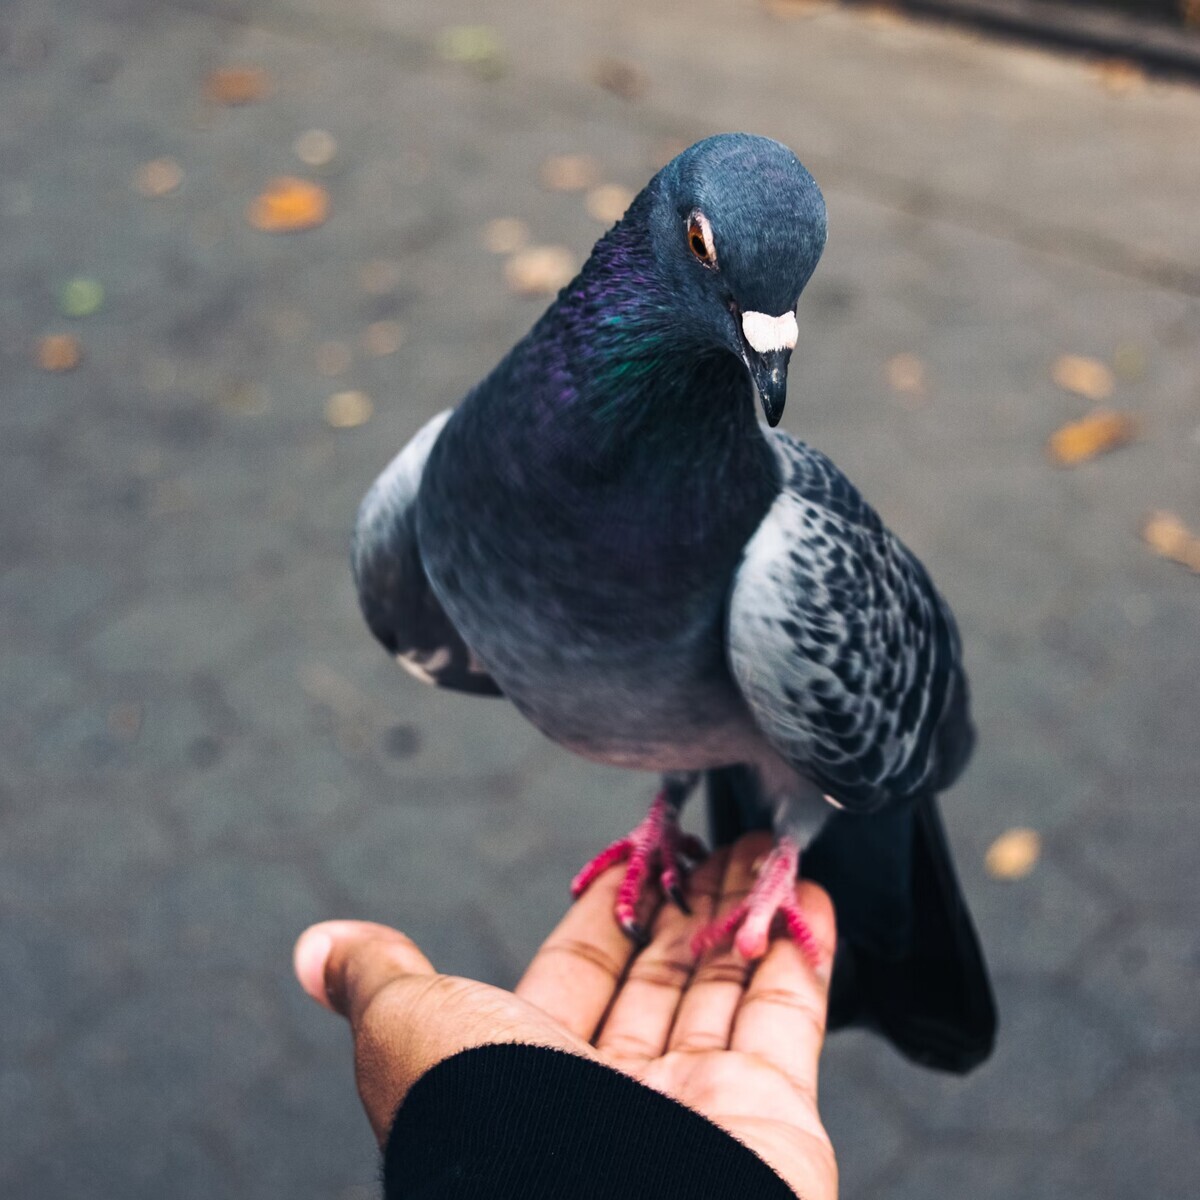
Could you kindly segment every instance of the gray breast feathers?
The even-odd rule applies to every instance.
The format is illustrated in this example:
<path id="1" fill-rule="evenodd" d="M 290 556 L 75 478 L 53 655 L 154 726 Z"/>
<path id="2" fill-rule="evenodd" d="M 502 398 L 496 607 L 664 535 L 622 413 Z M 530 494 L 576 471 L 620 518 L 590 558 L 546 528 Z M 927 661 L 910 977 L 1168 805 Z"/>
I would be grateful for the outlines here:
<path id="1" fill-rule="evenodd" d="M 415 510 L 422 474 L 433 445 L 452 413 L 447 409 L 428 422 L 393 460 L 369 490 L 360 507 L 353 538 L 352 565 L 361 610 L 372 633 L 408 672 L 430 684 L 478 694 L 501 695 L 499 687 L 477 662 L 437 600 L 428 583 L 417 540 Z"/>
<path id="2" fill-rule="evenodd" d="M 779 754 L 843 805 L 863 810 L 949 785 L 965 763 L 973 743 L 966 684 L 954 620 L 917 559 L 886 528 L 841 472 L 824 456 L 782 433 L 772 438 L 781 463 L 782 491 L 748 545 L 735 579 L 729 610 L 728 647 L 732 672 L 758 726 Z"/>

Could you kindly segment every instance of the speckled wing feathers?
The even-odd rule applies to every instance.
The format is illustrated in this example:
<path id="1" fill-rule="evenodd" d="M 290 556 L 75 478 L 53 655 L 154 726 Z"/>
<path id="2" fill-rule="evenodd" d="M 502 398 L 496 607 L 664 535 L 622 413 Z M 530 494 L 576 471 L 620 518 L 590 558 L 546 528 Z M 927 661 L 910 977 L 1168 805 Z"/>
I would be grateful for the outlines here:
<path id="1" fill-rule="evenodd" d="M 730 599 L 728 642 L 731 669 L 755 720 L 773 747 L 797 769 L 847 808 L 864 810 L 948 786 L 964 765 L 973 741 L 957 631 L 950 613 L 916 558 L 892 535 L 841 472 L 822 454 L 780 432 L 771 438 L 781 463 L 782 491 L 746 549 Z"/>

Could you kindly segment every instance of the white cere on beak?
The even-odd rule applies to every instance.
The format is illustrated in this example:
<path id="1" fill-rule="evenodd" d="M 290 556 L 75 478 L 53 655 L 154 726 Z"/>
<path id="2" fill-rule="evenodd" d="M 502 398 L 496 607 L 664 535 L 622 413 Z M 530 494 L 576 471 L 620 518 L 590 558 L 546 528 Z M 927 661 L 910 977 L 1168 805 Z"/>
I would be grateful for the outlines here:
<path id="1" fill-rule="evenodd" d="M 755 351 L 761 354 L 786 349 L 793 350 L 798 340 L 798 327 L 794 311 L 790 311 L 774 317 L 759 312 L 747 311 L 742 316 L 743 332 L 747 342 Z"/>

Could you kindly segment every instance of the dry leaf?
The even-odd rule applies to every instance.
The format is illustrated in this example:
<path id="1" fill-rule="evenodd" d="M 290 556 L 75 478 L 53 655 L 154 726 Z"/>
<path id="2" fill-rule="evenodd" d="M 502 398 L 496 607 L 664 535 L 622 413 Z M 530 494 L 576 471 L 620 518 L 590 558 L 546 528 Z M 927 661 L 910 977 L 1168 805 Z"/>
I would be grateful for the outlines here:
<path id="1" fill-rule="evenodd" d="M 876 25 L 891 27 L 904 26 L 907 22 L 904 14 L 886 0 L 878 0 L 880 2 L 868 4 L 861 11 L 868 21 Z"/>
<path id="2" fill-rule="evenodd" d="M 98 280 L 84 277 L 69 280 L 59 291 L 59 311 L 65 316 L 81 318 L 92 315 L 100 310 L 104 302 L 105 294 L 103 286 Z"/>
<path id="3" fill-rule="evenodd" d="M 522 248 L 529 242 L 529 229 L 520 219 L 503 217 L 490 220 L 483 230 L 483 241 L 486 249 L 493 253 L 506 255 L 511 254 Z"/>
<path id="4" fill-rule="evenodd" d="M 246 105 L 263 99 L 269 91 L 270 81 L 268 74 L 260 68 L 248 66 L 235 66 L 216 70 L 210 73 L 205 81 L 204 89 L 206 97 L 210 102 L 228 106 Z"/>
<path id="5" fill-rule="evenodd" d="M 302 162 L 313 167 L 327 166 L 337 154 L 337 143 L 333 135 L 322 129 L 310 129 L 300 134 L 293 144 L 293 151 Z"/>
<path id="6" fill-rule="evenodd" d="M 1181 0 L 1181 14 L 1185 25 L 1196 26 L 1200 26 L 1200 0 Z"/>
<path id="7" fill-rule="evenodd" d="M 37 347 L 37 360 L 40 367 L 48 372 L 66 372 L 75 369 L 80 363 L 82 356 L 81 346 L 77 338 L 68 334 L 47 335 L 39 340 Z"/>
<path id="8" fill-rule="evenodd" d="M 916 355 L 909 353 L 900 353 L 888 360 L 886 367 L 888 382 L 895 391 L 903 394 L 921 396 L 926 392 L 926 376 L 924 364 Z"/>
<path id="9" fill-rule="evenodd" d="M 262 231 L 279 233 L 305 231 L 322 225 L 329 216 L 330 203 L 327 191 L 317 183 L 290 176 L 281 176 L 274 178 L 250 206 L 247 217 L 251 225 Z"/>
<path id="10" fill-rule="evenodd" d="M 505 267 L 505 278 L 510 289 L 519 295 L 532 296 L 555 293 L 573 278 L 575 271 L 575 261 L 570 252 L 562 246 L 533 246 L 518 252 L 509 259 Z"/>
<path id="11" fill-rule="evenodd" d="M 463 64 L 472 68 L 484 78 L 493 79 L 503 74 L 505 67 L 504 46 L 495 30 L 485 25 L 461 25 L 446 27 L 438 33 L 435 44 L 437 53 L 443 60 Z"/>
<path id="12" fill-rule="evenodd" d="M 989 875 L 998 880 L 1013 881 L 1026 877 L 1032 872 L 1040 856 L 1041 850 L 1041 837 L 1034 829 L 1018 827 L 1007 831 L 995 840 L 986 853 L 985 866 Z"/>
<path id="13" fill-rule="evenodd" d="M 162 157 L 141 165 L 135 174 L 134 183 L 136 190 L 147 197 L 156 198 L 169 195 L 178 190 L 182 182 L 183 174 L 178 162 L 168 157 Z"/>
<path id="14" fill-rule="evenodd" d="M 404 344 L 406 336 L 404 328 L 399 322 L 392 320 L 382 320 L 373 323 L 367 327 L 362 336 L 363 347 L 368 354 L 378 357 L 386 356 L 394 353 Z"/>
<path id="15" fill-rule="evenodd" d="M 1063 389 L 1093 401 L 1104 400 L 1111 396 L 1114 389 L 1114 377 L 1109 368 L 1099 360 L 1075 355 L 1063 355 L 1056 360 L 1052 369 L 1052 377 L 1055 383 Z"/>
<path id="16" fill-rule="evenodd" d="M 1168 511 L 1159 510 L 1151 514 L 1143 525 L 1142 534 L 1143 538 L 1156 554 L 1189 567 L 1195 572 L 1200 573 L 1200 538 L 1190 531 L 1179 516 Z"/>
<path id="17" fill-rule="evenodd" d="M 1073 466 L 1116 448 L 1132 440 L 1136 433 L 1136 423 L 1129 414 L 1111 410 L 1097 409 L 1082 419 L 1065 425 L 1052 435 L 1048 444 L 1048 451 L 1053 460 L 1060 465 Z"/>
<path id="18" fill-rule="evenodd" d="M 774 16 L 787 19 L 792 18 L 805 18 L 812 17 L 831 9 L 833 5 L 832 0 L 762 0 L 763 6 Z"/>
<path id="19" fill-rule="evenodd" d="M 594 185 L 599 174 L 598 164 L 591 157 L 584 155 L 556 155 L 545 160 L 540 169 L 540 179 L 543 186 L 549 191 L 568 192 L 582 191 Z"/>
<path id="20" fill-rule="evenodd" d="M 1146 82 L 1146 74 L 1140 66 L 1127 59 L 1115 58 L 1098 62 L 1094 68 L 1096 75 L 1103 87 L 1110 92 L 1121 94 L 1143 87 Z"/>
<path id="21" fill-rule="evenodd" d="M 648 90 L 648 81 L 644 73 L 628 62 L 612 58 L 598 60 L 593 69 L 593 78 L 600 87 L 626 100 L 635 100 L 641 98 Z"/>
<path id="22" fill-rule="evenodd" d="M 602 184 L 588 192 L 585 203 L 589 216 L 603 224 L 611 224 L 620 220 L 634 197 L 630 190 L 618 184 Z"/>
<path id="23" fill-rule="evenodd" d="M 325 414 L 328 424 L 335 428 L 353 428 L 365 424 L 373 415 L 373 405 L 369 395 L 360 391 L 344 391 L 332 395 L 326 403 Z"/>

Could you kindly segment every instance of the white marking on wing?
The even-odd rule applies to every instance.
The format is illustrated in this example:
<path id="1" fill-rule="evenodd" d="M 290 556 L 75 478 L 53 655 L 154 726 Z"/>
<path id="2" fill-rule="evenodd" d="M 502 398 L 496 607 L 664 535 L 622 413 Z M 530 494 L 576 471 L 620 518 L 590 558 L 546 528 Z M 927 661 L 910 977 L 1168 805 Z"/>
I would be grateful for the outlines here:
<path id="1" fill-rule="evenodd" d="M 422 656 L 422 664 L 424 668 L 432 673 L 436 673 L 442 670 L 452 661 L 452 651 L 446 647 L 441 647 L 426 655 Z"/>
<path id="2" fill-rule="evenodd" d="M 404 655 L 396 655 L 396 662 L 411 675 L 426 684 L 435 684 L 435 679 L 425 668 Z"/>
<path id="3" fill-rule="evenodd" d="M 396 660 L 405 670 L 423 682 L 431 684 L 436 683 L 435 675 L 449 665 L 452 659 L 452 651 L 446 647 L 441 647 L 427 652 L 415 652 L 397 655 Z"/>

